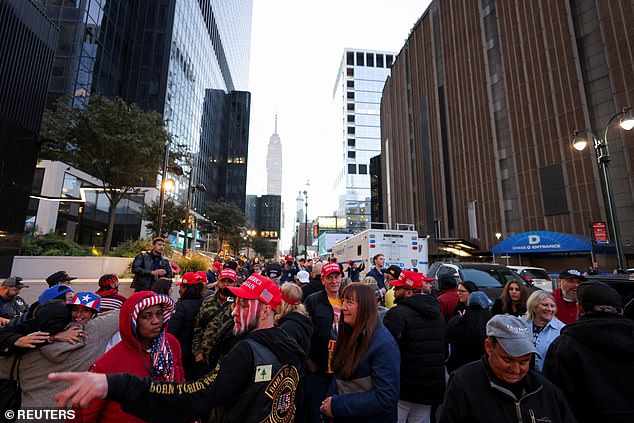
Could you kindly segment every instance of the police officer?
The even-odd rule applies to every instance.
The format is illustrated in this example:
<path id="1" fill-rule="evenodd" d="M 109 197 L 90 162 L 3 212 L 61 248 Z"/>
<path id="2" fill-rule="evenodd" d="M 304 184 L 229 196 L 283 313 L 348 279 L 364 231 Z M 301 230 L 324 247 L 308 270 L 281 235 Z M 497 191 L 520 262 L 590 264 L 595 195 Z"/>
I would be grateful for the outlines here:
<path id="1" fill-rule="evenodd" d="M 294 340 L 281 329 L 274 326 L 275 311 L 281 302 L 280 290 L 271 280 L 261 275 L 253 274 L 239 287 L 228 287 L 237 298 L 233 314 L 235 322 L 234 333 L 246 335 L 230 352 L 221 359 L 215 370 L 202 379 L 184 383 L 162 382 L 153 381 L 149 378 L 142 379 L 129 374 L 63 373 L 51 373 L 48 380 L 70 382 L 71 386 L 56 395 L 57 403 L 63 408 L 69 400 L 76 406 L 85 406 L 94 398 L 106 398 L 118 401 L 124 410 L 145 420 L 159 422 L 189 421 L 206 414 L 216 406 L 216 421 L 229 422 L 258 422 L 263 421 L 294 422 L 296 417 L 295 394 L 299 379 L 298 366 L 305 354 Z"/>

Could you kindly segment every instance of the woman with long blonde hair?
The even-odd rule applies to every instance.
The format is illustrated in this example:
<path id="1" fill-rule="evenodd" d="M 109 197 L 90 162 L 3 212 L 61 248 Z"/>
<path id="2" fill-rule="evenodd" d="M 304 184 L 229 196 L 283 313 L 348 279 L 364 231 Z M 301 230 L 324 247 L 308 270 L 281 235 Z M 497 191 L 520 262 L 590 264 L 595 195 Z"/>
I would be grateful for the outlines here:
<path id="1" fill-rule="evenodd" d="M 275 324 L 289 334 L 300 346 L 307 356 L 310 351 L 311 339 L 313 329 L 312 320 L 308 317 L 308 313 L 305 307 L 301 302 L 302 294 L 302 289 L 296 284 L 287 282 L 280 286 L 282 301 L 276 312 L 275 319 Z M 306 370 L 306 358 L 304 358 L 300 368 L 300 383 L 297 388 L 296 395 L 297 421 L 305 421 L 304 414 L 304 388 L 303 383 Z"/>

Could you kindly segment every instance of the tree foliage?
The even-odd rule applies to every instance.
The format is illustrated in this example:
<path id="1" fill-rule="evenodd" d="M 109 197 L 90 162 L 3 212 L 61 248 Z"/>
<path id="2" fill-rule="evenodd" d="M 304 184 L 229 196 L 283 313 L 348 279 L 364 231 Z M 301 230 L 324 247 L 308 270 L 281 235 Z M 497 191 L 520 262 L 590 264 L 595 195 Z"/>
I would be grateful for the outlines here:
<path id="1" fill-rule="evenodd" d="M 221 246 L 224 241 L 232 243 L 232 240 L 235 243 L 234 237 L 241 237 L 241 232 L 245 231 L 245 217 L 244 212 L 234 205 L 230 203 L 220 202 L 215 202 L 206 204 L 205 214 L 208 221 L 201 222 L 200 228 L 201 232 L 213 234 L 219 237 Z"/>
<path id="2" fill-rule="evenodd" d="M 251 247 L 260 257 L 267 258 L 273 258 L 276 253 L 276 244 L 269 239 L 257 236 L 252 239 Z"/>
<path id="3" fill-rule="evenodd" d="M 169 233 L 174 230 L 178 230 L 182 228 L 186 210 L 184 205 L 176 202 L 172 199 L 166 197 L 164 203 L 162 229 L 167 229 Z M 156 232 L 158 222 L 157 220 L 158 216 L 159 200 L 156 200 L 143 208 L 142 213 L 142 218 L 150 222 L 146 226 L 149 232 Z"/>
<path id="4" fill-rule="evenodd" d="M 165 146 L 169 138 L 162 116 L 155 112 L 145 112 L 135 104 L 128 104 L 120 98 L 110 99 L 96 95 L 92 95 L 78 107 L 71 106 L 69 100 L 64 98 L 59 99 L 53 110 L 46 111 L 43 123 L 43 136 L 56 140 L 64 148 L 56 149 L 44 147 L 41 157 L 49 159 L 62 161 L 80 169 L 102 181 L 104 192 L 110 200 L 110 211 L 107 235 L 104 244 L 104 254 L 108 253 L 112 239 L 117 204 L 139 186 L 154 186 L 158 170 L 164 157 Z"/>

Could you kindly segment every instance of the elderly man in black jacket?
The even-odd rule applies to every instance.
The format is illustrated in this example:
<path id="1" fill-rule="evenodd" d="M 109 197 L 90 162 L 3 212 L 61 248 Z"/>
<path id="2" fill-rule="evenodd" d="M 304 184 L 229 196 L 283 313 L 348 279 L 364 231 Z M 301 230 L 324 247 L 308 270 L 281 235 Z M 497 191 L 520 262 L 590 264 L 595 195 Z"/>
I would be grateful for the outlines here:
<path id="1" fill-rule="evenodd" d="M 596 282 L 581 282 L 577 291 L 579 320 L 563 327 L 559 337 L 553 341 L 547 353 L 543 370 L 543 374 L 564 392 L 576 417 L 579 422 L 634 422 L 634 321 L 623 317 L 623 303 L 620 294 L 607 284 Z"/>
<path id="2" fill-rule="evenodd" d="M 445 322 L 437 299 L 430 295 L 421 293 L 421 291 L 428 291 L 424 285 L 428 285 L 434 278 L 428 278 L 421 273 L 403 270 L 397 279 L 392 281 L 396 305 L 387 312 L 384 319 L 384 324 L 398 343 L 401 355 L 400 379 L 400 395 L 398 405 L 398 422 L 408 422 L 412 423 L 429 422 L 433 405 L 442 404 L 445 387 L 445 369 L 444 364 L 447 354 L 445 328 Z"/>
<path id="3" fill-rule="evenodd" d="M 485 346 L 486 354 L 481 360 L 467 364 L 452 373 L 448 385 L 439 423 L 535 422 L 566 423 L 575 423 L 575 419 L 562 392 L 544 377 L 529 368 L 533 354 L 538 354 L 533 342 L 532 332 L 528 325 L 517 317 L 506 314 L 493 316 L 487 323 Z"/>
<path id="4" fill-rule="evenodd" d="M 168 259 L 162 256 L 165 244 L 165 239 L 158 237 L 152 240 L 152 250 L 148 252 L 142 252 L 136 256 L 132 264 L 132 271 L 134 275 L 132 286 L 136 292 L 150 290 L 154 282 L 160 278 L 173 278 L 173 272 Z"/>

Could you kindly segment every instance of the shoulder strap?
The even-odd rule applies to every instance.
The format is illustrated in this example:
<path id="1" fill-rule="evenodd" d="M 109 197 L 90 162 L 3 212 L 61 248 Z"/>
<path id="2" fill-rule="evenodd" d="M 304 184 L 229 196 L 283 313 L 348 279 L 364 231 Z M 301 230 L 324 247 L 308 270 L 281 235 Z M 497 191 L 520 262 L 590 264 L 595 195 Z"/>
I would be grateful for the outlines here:
<path id="1" fill-rule="evenodd" d="M 17 383 L 19 387 L 19 363 L 21 359 L 22 354 L 20 353 L 21 354 L 16 354 L 16 357 L 15 357 L 11 367 L 10 374 L 10 380 L 14 380 L 17 382 Z M 16 374 L 16 378 L 14 379 L 14 373 Z"/>

